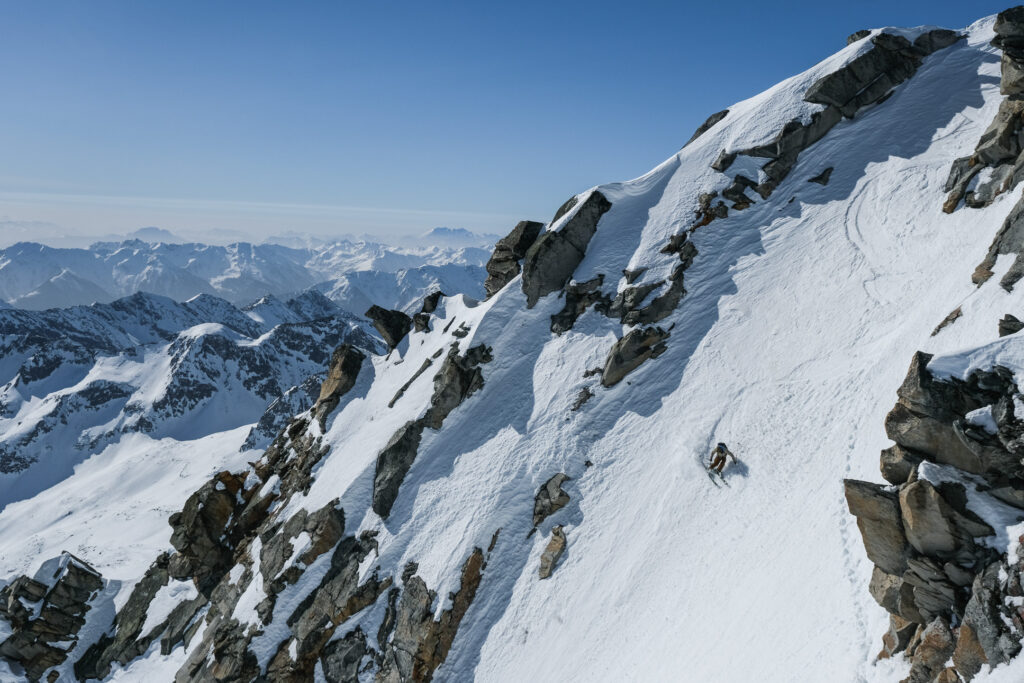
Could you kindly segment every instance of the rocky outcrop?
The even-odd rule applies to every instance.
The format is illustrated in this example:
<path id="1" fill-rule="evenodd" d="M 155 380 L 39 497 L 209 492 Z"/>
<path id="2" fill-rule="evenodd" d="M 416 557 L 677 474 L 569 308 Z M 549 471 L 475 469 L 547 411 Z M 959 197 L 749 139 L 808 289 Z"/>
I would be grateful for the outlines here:
<path id="1" fill-rule="evenodd" d="M 595 190 L 576 208 L 574 213 L 559 230 L 544 232 L 531 246 L 524 257 L 522 277 L 522 288 L 527 297 L 527 307 L 532 308 L 540 298 L 563 288 L 571 278 L 576 268 L 584 258 L 588 244 L 596 231 L 599 219 L 613 206 L 600 191 Z M 559 219 L 557 213 L 552 225 Z"/>
<path id="2" fill-rule="evenodd" d="M 533 527 L 537 527 L 548 517 L 561 509 L 570 502 L 570 497 L 560 486 L 571 478 L 563 473 L 558 473 L 544 483 L 536 494 L 533 515 Z"/>
<path id="3" fill-rule="evenodd" d="M 562 526 L 558 525 L 552 528 L 550 539 L 540 558 L 539 573 L 539 578 L 542 580 L 551 576 L 558 562 L 564 553 L 567 544 L 567 540 Z"/>
<path id="4" fill-rule="evenodd" d="M 462 567 L 460 588 L 450 595 L 451 607 L 443 611 L 437 621 L 433 618 L 436 593 L 428 589 L 424 581 L 415 574 L 415 566 L 411 567 L 403 581 L 403 592 L 397 603 L 392 620 L 393 632 L 384 649 L 381 667 L 375 679 L 376 683 L 406 683 L 411 681 L 429 683 L 436 671 L 446 659 L 461 623 L 476 596 L 486 564 L 483 551 L 476 547 Z"/>
<path id="5" fill-rule="evenodd" d="M 401 311 L 385 309 L 374 304 L 365 314 L 371 321 L 373 326 L 380 334 L 390 349 L 396 348 L 401 341 L 412 329 L 412 319 Z"/>
<path id="6" fill-rule="evenodd" d="M 766 178 L 759 183 L 740 175 L 731 179 L 725 188 L 699 194 L 695 222 L 690 229 L 694 230 L 727 216 L 730 209 L 738 211 L 747 208 L 756 200 L 745 192 L 750 189 L 763 199 L 770 197 L 795 166 L 801 153 L 818 141 L 844 118 L 852 118 L 864 107 L 882 102 L 890 96 L 894 88 L 915 74 L 925 57 L 958 41 L 962 36 L 944 29 L 936 29 L 921 35 L 912 43 L 904 37 L 881 32 L 872 38 L 872 48 L 852 60 L 848 64 L 816 81 L 804 95 L 805 101 L 826 106 L 823 110 L 814 113 L 808 122 L 798 119 L 791 120 L 768 142 L 748 149 L 722 150 L 711 167 L 722 173 L 726 172 L 740 155 L 768 160 L 761 168 Z M 826 185 L 831 171 L 827 170 L 811 180 Z M 869 36 L 871 32 L 859 32 L 850 37 L 859 40 Z M 715 200 L 720 195 L 732 205 Z"/>
<path id="7" fill-rule="evenodd" d="M 882 658 L 904 652 L 911 663 L 910 681 L 917 683 L 970 680 L 986 665 L 995 666 L 1018 654 L 1024 634 L 1024 615 L 1010 598 L 1024 595 L 1020 582 L 1023 556 L 1002 557 L 991 542 L 996 532 L 975 510 L 999 510 L 1000 519 L 1015 516 L 1024 521 L 1024 440 L 1024 422 L 1013 412 L 1021 397 L 1009 371 L 999 367 L 972 372 L 966 379 L 935 379 L 928 370 L 929 354 L 917 353 L 898 393 L 898 402 L 886 419 L 886 431 L 897 444 L 881 452 L 881 471 L 892 487 L 852 480 L 845 481 L 847 503 L 858 524 L 869 560 L 876 564 L 868 591 L 890 615 L 890 629 L 883 637 Z"/>
<path id="8" fill-rule="evenodd" d="M 313 415 L 320 425 L 322 431 L 326 429 L 326 419 L 338 406 L 342 397 L 353 388 L 366 355 L 359 349 L 349 344 L 345 344 L 338 347 L 333 353 L 326 379 L 321 386 L 319 396 L 313 408 Z"/>
<path id="9" fill-rule="evenodd" d="M 397 431 L 377 457 L 373 486 L 373 510 L 384 519 L 389 515 L 403 480 L 414 462 L 424 428 L 439 429 L 447 415 L 484 384 L 480 365 L 489 362 L 492 358 L 489 348 L 482 345 L 470 348 L 463 357 L 458 354 L 458 345 L 453 345 L 434 379 L 434 389 L 430 406 L 422 417 L 408 422 Z"/>
<path id="10" fill-rule="evenodd" d="M 833 167 L 827 167 L 820 173 L 808 179 L 808 182 L 815 183 L 824 186 L 828 185 L 832 173 L 834 169 Z"/>
<path id="11" fill-rule="evenodd" d="M 440 301 L 445 295 L 442 291 L 438 290 L 426 296 L 419 312 L 414 315 L 412 319 L 415 332 L 422 332 L 430 330 L 429 323 L 431 314 L 435 312 Z"/>
<path id="12" fill-rule="evenodd" d="M 491 297 L 501 289 L 521 272 L 520 262 L 525 258 L 527 252 L 536 240 L 544 226 L 542 223 L 531 221 L 520 221 L 510 233 L 498 241 L 492 254 L 485 267 L 488 275 L 484 285 L 487 297 Z"/>
<path id="13" fill-rule="evenodd" d="M 59 557 L 44 564 L 34 579 L 26 576 L 20 576 L 0 590 L 0 620 L 7 622 L 8 636 L 0 644 L 0 656 L 19 665 L 29 681 L 39 681 L 47 671 L 63 663 L 74 648 L 92 600 L 104 585 L 101 575 L 85 562 L 66 552 Z M 49 682 L 55 680 L 55 673 L 46 677 Z"/>
<path id="14" fill-rule="evenodd" d="M 1024 328 L 1024 323 L 1014 316 L 1010 314 L 1005 314 L 998 324 L 998 333 L 999 337 L 1009 336 L 1018 332 Z"/>
<path id="15" fill-rule="evenodd" d="M 942 209 L 948 213 L 955 211 L 962 201 L 968 208 L 980 208 L 988 205 L 999 195 L 1015 188 L 1024 177 L 1024 59 L 1024 7 L 1015 7 L 999 14 L 994 25 L 996 35 L 991 44 L 1002 50 L 1000 92 L 1006 96 L 990 125 L 982 135 L 972 155 L 954 160 L 945 186 L 948 196 Z M 1016 260 L 999 284 L 1009 292 L 1024 273 L 1024 260 L 1021 255 L 1024 249 L 1024 198 L 1017 202 L 994 239 L 984 260 L 975 270 L 971 280 L 980 285 L 991 278 L 997 257 L 1006 254 L 1016 254 Z M 979 182 L 984 170 L 987 177 Z"/>
<path id="16" fill-rule="evenodd" d="M 709 116 L 696 130 L 688 141 L 684 144 L 684 148 L 701 136 L 722 120 L 728 115 L 729 110 L 727 109 L 715 113 Z"/>
<path id="17" fill-rule="evenodd" d="M 577 319 L 584 311 L 598 303 L 604 303 L 606 308 L 610 303 L 607 295 L 603 294 L 600 289 L 604 281 L 604 274 L 598 274 L 598 276 L 585 282 L 579 283 L 571 282 L 564 287 L 563 292 L 565 303 L 561 311 L 551 316 L 550 330 L 556 334 L 564 333 L 573 327 Z"/>
<path id="18" fill-rule="evenodd" d="M 654 358 L 662 354 L 668 348 L 664 342 L 671 334 L 659 327 L 649 327 L 633 329 L 613 345 L 608 355 L 602 374 L 601 382 L 604 387 L 611 387 L 618 383 L 649 358 Z"/>
<path id="19" fill-rule="evenodd" d="M 873 48 L 857 57 L 840 69 L 816 82 L 805 94 L 805 101 L 836 107 L 845 117 L 852 117 L 858 109 L 881 100 L 896 86 L 908 79 L 916 72 L 925 56 L 955 43 L 962 37 L 950 30 L 937 29 L 921 35 L 912 43 L 904 37 L 892 34 L 880 33 L 872 38 Z"/>

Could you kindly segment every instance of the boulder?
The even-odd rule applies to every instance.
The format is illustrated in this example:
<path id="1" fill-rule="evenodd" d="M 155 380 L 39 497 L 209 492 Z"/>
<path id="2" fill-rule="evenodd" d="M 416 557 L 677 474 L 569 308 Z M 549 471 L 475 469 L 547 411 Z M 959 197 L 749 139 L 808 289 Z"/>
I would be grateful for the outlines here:
<path id="1" fill-rule="evenodd" d="M 540 298 L 565 286 L 584 257 L 590 240 L 596 232 L 598 221 L 613 206 L 600 191 L 594 190 L 558 231 L 546 231 L 531 246 L 524 257 L 522 286 L 527 298 L 527 307 L 532 308 Z"/>
<path id="2" fill-rule="evenodd" d="M 539 569 L 539 578 L 543 580 L 551 576 L 559 560 L 564 553 L 567 542 L 562 526 L 559 525 L 552 528 L 551 537 L 544 551 L 542 552 Z"/>
<path id="3" fill-rule="evenodd" d="M 430 315 L 435 312 L 440 301 L 445 295 L 442 291 L 436 290 L 425 297 L 420 311 L 412 316 L 413 325 L 415 332 L 423 332 L 429 330 Z"/>
<path id="4" fill-rule="evenodd" d="M 394 349 L 409 332 L 412 328 L 412 319 L 404 313 L 396 310 L 390 310 L 374 305 L 365 314 L 371 321 L 373 326 L 380 334 L 390 349 Z"/>
<path id="5" fill-rule="evenodd" d="M 828 185 L 832 173 L 834 169 L 833 167 L 827 167 L 817 175 L 809 179 L 807 181 L 824 186 Z"/>
<path id="6" fill-rule="evenodd" d="M 901 576 L 907 568 L 907 561 L 909 550 L 904 532 L 898 497 L 896 493 L 888 490 L 880 485 L 854 480 L 844 480 L 846 501 L 851 514 L 855 515 L 869 559 L 884 572 L 891 575 Z"/>
<path id="7" fill-rule="evenodd" d="M 397 497 L 400 486 L 415 459 L 426 423 L 422 418 L 408 422 L 396 431 L 387 444 L 377 455 L 373 485 L 372 508 L 381 518 L 387 518 Z"/>
<path id="8" fill-rule="evenodd" d="M 649 358 L 654 358 L 664 353 L 667 347 L 664 342 L 671 334 L 659 327 L 646 327 L 633 329 L 614 344 L 609 352 L 602 374 L 601 384 L 606 387 L 611 387 L 618 383 Z"/>
<path id="9" fill-rule="evenodd" d="M 536 493 L 533 515 L 533 526 L 537 527 L 545 519 L 559 510 L 570 502 L 570 497 L 560 486 L 571 478 L 563 473 L 558 473 L 545 482 Z"/>
<path id="10" fill-rule="evenodd" d="M 883 478 L 891 484 L 898 485 L 905 483 L 909 480 L 912 473 L 917 466 L 924 458 L 901 445 L 897 444 L 880 452 L 880 468 Z"/>
<path id="11" fill-rule="evenodd" d="M 342 397 L 353 388 L 366 356 L 361 350 L 349 344 L 344 344 L 336 348 L 333 353 L 327 376 L 321 387 L 319 396 L 313 408 L 313 412 L 315 417 L 321 425 L 321 430 L 325 430 L 327 417 L 337 408 Z"/>
<path id="12" fill-rule="evenodd" d="M 524 259 L 527 252 L 536 240 L 544 226 L 542 223 L 531 221 L 520 221 L 510 233 L 498 241 L 490 258 L 485 266 L 488 274 L 484 286 L 488 298 L 494 295 L 521 272 L 520 262 Z"/>
<path id="13" fill-rule="evenodd" d="M 1005 314 L 998 324 L 998 333 L 999 337 L 1002 337 L 1017 333 L 1024 328 L 1024 323 L 1014 316 L 1010 314 Z"/>

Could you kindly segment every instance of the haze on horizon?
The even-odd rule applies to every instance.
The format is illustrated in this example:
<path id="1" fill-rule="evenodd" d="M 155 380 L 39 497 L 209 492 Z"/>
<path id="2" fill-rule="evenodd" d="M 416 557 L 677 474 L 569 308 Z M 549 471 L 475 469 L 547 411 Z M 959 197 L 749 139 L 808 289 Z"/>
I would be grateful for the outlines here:
<path id="1" fill-rule="evenodd" d="M 6 39 L 0 44 L 0 90 L 6 98 L 0 133 L 0 246 L 23 240 L 65 244 L 156 226 L 188 239 L 222 242 L 294 233 L 326 237 L 352 232 L 393 238 L 443 225 L 502 235 L 519 219 L 547 220 L 563 199 L 596 183 L 635 177 L 671 155 L 708 115 L 769 87 L 840 48 L 848 34 L 860 28 L 933 24 L 959 28 L 1006 3 L 914 0 L 900 3 L 733 3 L 726 18 L 717 6 L 644 1 L 491 4 L 353 3 L 134 3 L 118 0 L 85 3 L 65 0 L 51 3 L 5 3 L 0 9 Z"/>

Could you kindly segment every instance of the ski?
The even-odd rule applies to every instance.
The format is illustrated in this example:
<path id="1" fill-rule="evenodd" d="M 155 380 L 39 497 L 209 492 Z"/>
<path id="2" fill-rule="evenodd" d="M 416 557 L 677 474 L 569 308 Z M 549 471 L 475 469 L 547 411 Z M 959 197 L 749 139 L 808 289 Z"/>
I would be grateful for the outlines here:
<path id="1" fill-rule="evenodd" d="M 714 483 L 716 487 L 721 488 L 721 486 L 715 478 L 710 469 L 706 469 L 706 472 L 710 480 Z"/>

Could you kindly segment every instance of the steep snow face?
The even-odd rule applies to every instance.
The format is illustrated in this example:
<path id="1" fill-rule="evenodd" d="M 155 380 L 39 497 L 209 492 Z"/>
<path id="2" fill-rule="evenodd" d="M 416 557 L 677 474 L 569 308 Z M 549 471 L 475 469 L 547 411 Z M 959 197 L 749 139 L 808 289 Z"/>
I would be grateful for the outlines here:
<path id="1" fill-rule="evenodd" d="M 132 433 L 187 441 L 256 423 L 272 403 L 285 395 L 292 396 L 308 377 L 324 371 L 334 347 L 346 341 L 370 350 L 378 347 L 367 325 L 346 314 L 317 293 L 280 304 L 290 315 L 289 320 L 256 320 L 219 298 L 203 294 L 181 305 L 163 297 L 140 294 L 110 304 L 35 312 L 7 308 L 0 311 L 0 450 L 0 511 L 9 502 L 26 499 L 67 477 L 78 463 Z M 263 432 L 247 442 L 251 448 L 265 445 L 288 418 L 278 410 L 262 421 Z M 313 402 L 306 391 L 305 403 L 292 399 L 290 404 L 301 410 Z"/>
<path id="2" fill-rule="evenodd" d="M 754 669 L 759 680 L 894 681 L 907 674 L 903 660 L 874 661 L 887 616 L 866 591 L 872 568 L 842 496 L 842 477 L 877 479 L 878 450 L 888 445 L 882 425 L 914 350 L 945 353 L 935 366 L 957 374 L 978 355 L 953 353 L 994 339 L 999 315 L 1020 309 L 1020 296 L 1000 288 L 996 277 L 976 288 L 970 276 L 1014 202 L 1004 194 L 985 209 L 942 213 L 950 161 L 970 153 L 999 106 L 999 65 L 989 18 L 968 28 L 966 38 L 929 56 L 891 95 L 839 122 L 805 150 L 768 195 L 705 222 L 687 237 L 697 252 L 685 273 L 685 297 L 658 322 L 659 352 L 609 388 L 600 379 L 614 345 L 634 330 L 593 302 L 561 335 L 552 332 L 552 320 L 580 290 L 543 296 L 530 308 L 519 276 L 487 301 L 449 297 L 387 356 L 367 358 L 346 400 L 322 424 L 302 414 L 282 442 L 287 463 L 310 457 L 308 486 L 292 487 L 263 463 L 229 478 L 267 518 L 262 530 L 233 546 L 200 633 L 164 658 L 156 647 L 111 673 L 112 678 L 170 680 L 184 663 L 199 672 L 224 614 L 233 615 L 253 660 L 261 670 L 300 658 L 292 618 L 348 558 L 322 551 L 308 560 L 309 538 L 276 527 L 309 513 L 343 510 L 340 548 L 352 549 L 353 583 L 369 588 L 366 605 L 336 622 L 335 643 L 360 629 L 368 646 L 386 655 L 363 660 L 378 672 L 410 644 L 377 643 L 378 627 L 395 611 L 385 587 L 401 587 L 401 604 L 426 595 L 422 618 L 458 628 L 435 676 L 440 680 L 749 680 Z M 571 230 L 596 190 L 610 203 L 581 254 L 572 276 L 577 285 L 597 281 L 595 302 L 649 284 L 651 301 L 671 287 L 681 259 L 664 249 L 708 214 L 700 195 L 725 190 L 742 174 L 757 184 L 771 179 L 760 159 L 742 153 L 724 173 L 711 168 L 722 155 L 763 146 L 794 119 L 809 125 L 827 108 L 803 100 L 811 85 L 872 49 L 864 39 L 763 94 L 738 104 L 709 130 L 643 178 L 595 187 L 549 225 L 547 234 Z M 411 423 L 422 427 L 389 506 L 380 506 L 383 467 L 406 465 L 398 456 Z M 720 486 L 703 470 L 708 451 L 722 440 L 739 456 Z M 559 472 L 568 498 L 550 516 L 535 519 L 535 495 Z M 105 577 L 130 584 L 140 579 L 139 565 L 124 564 Z M 454 344 L 461 355 L 485 348 L 471 367 L 446 363 Z M 284 314 L 282 307 L 267 302 L 249 315 L 257 323 Z M 978 354 L 1011 362 L 1008 340 Z M 931 330 L 958 306 L 963 315 L 936 335 Z M 453 400 L 452 382 L 477 371 Z M 884 31 L 914 40 L 927 29 Z M 117 529 L 116 514 L 99 511 L 99 519 Z M 1001 256 L 994 269 L 1001 275 L 1013 259 Z M 277 555 L 266 549 L 279 540 L 290 544 Z M 551 576 L 539 579 L 542 554 Z M 314 445 L 298 453 L 302 437 Z"/>
<path id="3" fill-rule="evenodd" d="M 485 276 L 481 269 L 490 252 L 479 247 L 481 236 L 440 233 L 436 243 L 430 244 L 425 236 L 423 246 L 394 247 L 376 243 L 340 241 L 314 248 L 292 248 L 279 245 L 238 243 L 225 246 L 155 243 L 133 240 L 117 243 L 96 243 L 88 249 L 60 249 L 24 242 L 0 250 L 0 299 L 23 309 L 35 310 L 107 302 L 137 292 L 147 292 L 183 301 L 198 295 L 216 295 L 236 304 L 248 304 L 263 295 L 289 296 L 318 284 L 323 292 L 337 287 L 336 282 L 356 273 L 366 274 L 359 296 L 341 294 L 335 301 L 354 314 L 363 314 L 365 300 L 390 308 L 408 305 L 410 300 L 431 293 L 427 287 L 446 285 L 451 293 L 460 292 L 476 295 Z M 423 281 L 421 289 L 414 290 L 413 281 Z M 464 289 L 451 290 L 457 284 Z"/>

